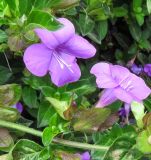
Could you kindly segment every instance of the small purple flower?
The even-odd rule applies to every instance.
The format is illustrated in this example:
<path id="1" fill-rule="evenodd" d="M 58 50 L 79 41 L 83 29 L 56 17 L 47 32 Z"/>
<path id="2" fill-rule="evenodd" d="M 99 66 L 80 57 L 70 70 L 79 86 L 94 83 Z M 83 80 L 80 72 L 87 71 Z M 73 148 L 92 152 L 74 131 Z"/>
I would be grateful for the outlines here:
<path id="1" fill-rule="evenodd" d="M 23 107 L 21 103 L 19 102 L 17 103 L 16 104 L 12 106 L 12 108 L 16 108 L 21 114 L 23 110 Z"/>
<path id="2" fill-rule="evenodd" d="M 30 46 L 25 50 L 24 57 L 24 62 L 28 70 L 33 74 L 40 77 L 46 75 L 48 71 L 51 76 L 51 79 L 54 84 L 58 86 L 62 86 L 68 83 L 74 82 L 80 79 L 81 73 L 79 66 L 77 65 L 76 58 L 81 58 L 86 59 L 94 56 L 96 52 L 96 50 L 93 45 L 92 45 L 86 40 L 80 36 L 76 34 L 75 33 L 75 29 L 72 23 L 68 20 L 64 18 L 59 18 L 58 21 L 64 25 L 62 28 L 56 31 L 49 31 L 45 29 L 35 29 L 36 34 L 40 38 L 42 42 L 37 44 L 34 44 Z"/>
<path id="3" fill-rule="evenodd" d="M 138 66 L 135 64 L 133 64 L 131 68 L 131 71 L 137 75 L 138 75 L 143 72 L 143 67 L 142 66 Z"/>
<path id="4" fill-rule="evenodd" d="M 130 104 L 125 103 L 123 109 L 122 107 L 119 111 L 119 115 L 122 117 L 128 117 L 130 112 Z"/>
<path id="5" fill-rule="evenodd" d="M 146 64 L 144 67 L 144 71 L 147 75 L 151 77 L 151 64 Z"/>
<path id="6" fill-rule="evenodd" d="M 107 97 L 108 99 L 105 104 L 105 100 L 99 100 L 99 104 L 97 104 L 97 107 L 103 107 L 109 104 L 109 100 L 110 100 L 110 104 L 118 99 L 124 102 L 129 104 L 133 101 L 137 101 L 139 102 L 148 97 L 151 92 L 150 88 L 145 84 L 144 80 L 134 74 L 133 74 L 126 68 L 118 65 L 114 65 L 102 62 L 94 65 L 91 70 L 91 73 L 95 75 L 97 79 L 96 78 L 96 82 L 99 88 L 105 88 L 104 93 L 106 95 L 102 95 L 103 97 Z"/>
<path id="7" fill-rule="evenodd" d="M 91 160 L 91 158 L 89 152 L 85 152 L 81 154 L 77 154 L 80 158 L 80 160 Z"/>

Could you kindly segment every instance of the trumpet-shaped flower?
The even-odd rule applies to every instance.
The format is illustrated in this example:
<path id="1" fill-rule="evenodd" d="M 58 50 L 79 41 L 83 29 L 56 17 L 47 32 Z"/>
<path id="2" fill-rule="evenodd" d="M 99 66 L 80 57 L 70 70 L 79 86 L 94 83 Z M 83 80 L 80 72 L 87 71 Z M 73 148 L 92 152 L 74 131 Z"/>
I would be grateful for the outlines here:
<path id="1" fill-rule="evenodd" d="M 24 62 L 28 70 L 33 74 L 40 77 L 46 75 L 48 71 L 51 76 L 51 79 L 54 84 L 58 86 L 62 86 L 68 83 L 76 81 L 80 78 L 81 74 L 79 66 L 77 65 L 76 58 L 81 58 L 86 59 L 94 56 L 96 51 L 96 50 L 93 45 L 92 45 L 86 40 L 80 36 L 76 34 L 75 33 L 75 29 L 72 23 L 68 20 L 64 18 L 59 18 L 58 20 L 62 25 L 63 23 L 63 27 L 56 31 L 49 31 L 45 29 L 35 29 L 37 36 L 41 39 L 41 43 L 31 45 L 25 50 L 24 57 Z"/>
<path id="2" fill-rule="evenodd" d="M 150 88 L 145 84 L 144 80 L 130 72 L 127 68 L 118 65 L 114 65 L 102 62 L 94 65 L 91 70 L 91 73 L 95 75 L 97 79 L 96 78 L 96 82 L 99 88 L 103 88 L 105 89 L 99 101 L 96 106 L 97 107 L 103 107 L 112 103 L 118 99 L 124 102 L 129 104 L 133 101 L 141 101 L 146 98 L 148 97 L 151 92 Z"/>

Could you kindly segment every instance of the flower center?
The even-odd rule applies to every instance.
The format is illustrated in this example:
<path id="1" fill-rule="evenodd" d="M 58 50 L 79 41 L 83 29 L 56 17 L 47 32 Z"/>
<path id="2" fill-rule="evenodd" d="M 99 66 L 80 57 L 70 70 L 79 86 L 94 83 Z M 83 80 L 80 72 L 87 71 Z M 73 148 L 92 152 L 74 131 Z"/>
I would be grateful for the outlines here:
<path id="1" fill-rule="evenodd" d="M 130 80 L 128 79 L 130 78 L 127 78 L 125 79 L 122 81 L 121 81 L 119 85 L 120 85 L 124 90 L 129 91 L 135 87 L 132 85 L 132 81 Z"/>
<path id="2" fill-rule="evenodd" d="M 72 65 L 67 63 L 61 56 L 61 55 L 58 54 L 60 53 L 55 51 L 52 53 L 55 58 L 59 64 L 61 69 L 64 69 L 65 65 L 73 74 L 73 71 L 71 67 L 72 67 Z"/>

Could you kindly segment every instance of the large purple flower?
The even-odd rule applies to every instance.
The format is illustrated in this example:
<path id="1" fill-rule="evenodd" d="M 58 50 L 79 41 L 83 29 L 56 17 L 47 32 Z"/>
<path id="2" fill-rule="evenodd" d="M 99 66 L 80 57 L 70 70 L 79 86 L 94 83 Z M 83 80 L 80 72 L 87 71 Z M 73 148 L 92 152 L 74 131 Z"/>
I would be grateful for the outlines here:
<path id="1" fill-rule="evenodd" d="M 81 74 L 79 66 L 77 65 L 76 58 L 81 58 L 86 59 L 94 56 L 96 52 L 96 49 L 86 40 L 80 36 L 76 34 L 75 33 L 75 29 L 72 23 L 68 20 L 64 18 L 59 18 L 58 20 L 63 26 L 62 28 L 56 31 L 49 31 L 45 29 L 35 29 L 37 36 L 41 39 L 42 43 L 34 44 L 28 47 L 25 52 L 24 55 L 24 62 L 28 70 L 33 74 L 40 77 L 46 75 L 48 71 L 49 72 L 53 83 L 58 86 L 62 86 L 68 83 L 76 81 L 80 78 Z"/>
<path id="2" fill-rule="evenodd" d="M 129 104 L 133 101 L 141 101 L 146 98 L 148 97 L 148 96 L 151 92 L 150 88 L 145 84 L 144 80 L 130 72 L 127 68 L 118 65 L 114 65 L 102 62 L 94 65 L 91 70 L 91 73 L 95 75 L 97 77 L 96 82 L 99 88 L 104 88 L 103 94 L 100 99 L 96 106 L 97 107 L 103 107 L 110 104 L 118 99 Z"/>

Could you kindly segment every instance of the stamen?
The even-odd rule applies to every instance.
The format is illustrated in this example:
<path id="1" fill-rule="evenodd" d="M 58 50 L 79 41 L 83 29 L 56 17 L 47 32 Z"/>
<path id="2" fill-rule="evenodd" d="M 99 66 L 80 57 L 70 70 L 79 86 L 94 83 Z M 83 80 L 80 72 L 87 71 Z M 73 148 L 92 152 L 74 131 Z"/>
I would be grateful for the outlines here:
<path id="1" fill-rule="evenodd" d="M 54 57 L 55 57 L 59 64 L 62 70 L 64 68 L 64 64 L 72 73 L 74 73 L 71 67 L 73 65 L 68 64 L 63 60 L 61 56 L 60 56 L 56 53 L 53 52 Z"/>

